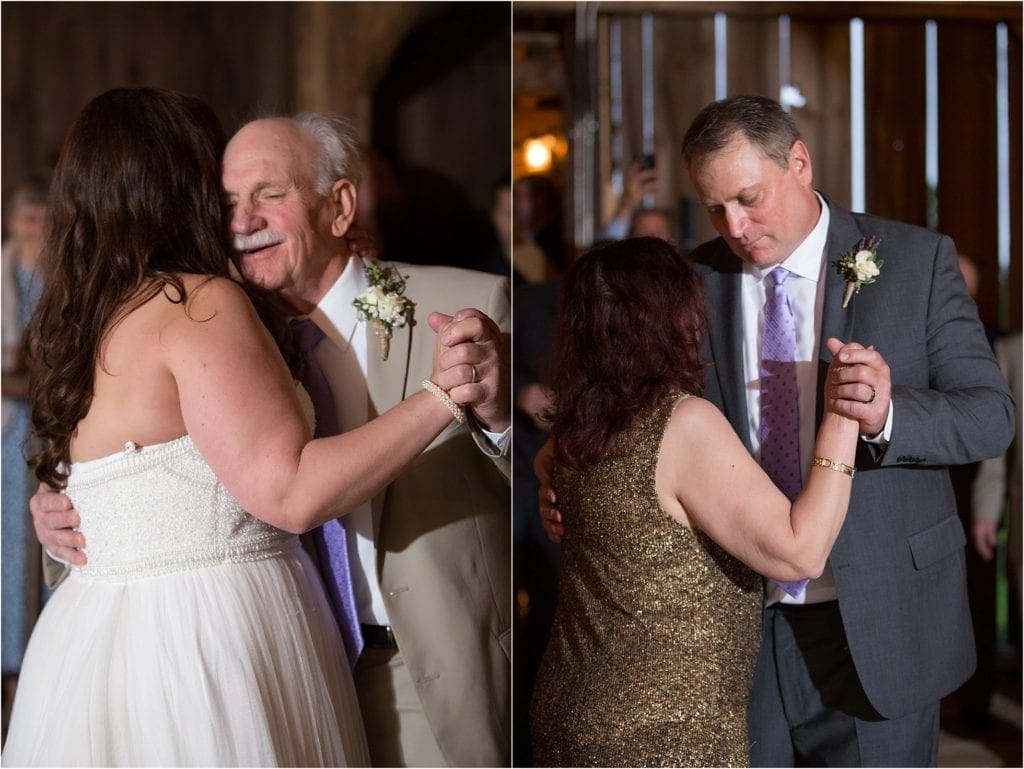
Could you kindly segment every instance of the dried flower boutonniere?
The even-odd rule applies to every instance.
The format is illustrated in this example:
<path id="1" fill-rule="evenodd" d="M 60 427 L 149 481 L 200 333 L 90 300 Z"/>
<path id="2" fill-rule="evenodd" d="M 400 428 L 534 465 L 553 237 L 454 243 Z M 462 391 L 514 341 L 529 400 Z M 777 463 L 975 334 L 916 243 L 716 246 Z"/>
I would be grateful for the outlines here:
<path id="1" fill-rule="evenodd" d="M 381 360 L 388 360 L 390 341 L 394 327 L 402 327 L 411 321 L 415 305 L 412 301 L 403 296 L 405 289 L 405 280 L 394 267 L 385 267 L 372 260 L 364 260 L 364 269 L 370 284 L 353 302 L 360 320 L 373 321 L 376 335 L 379 341 Z"/>
<path id="2" fill-rule="evenodd" d="M 846 286 L 842 306 L 845 310 L 853 295 L 859 292 L 861 286 L 874 283 L 879 274 L 884 261 L 878 258 L 877 249 L 881 239 L 873 235 L 862 239 L 853 250 L 842 256 L 835 264 L 838 272 L 846 281 Z"/>

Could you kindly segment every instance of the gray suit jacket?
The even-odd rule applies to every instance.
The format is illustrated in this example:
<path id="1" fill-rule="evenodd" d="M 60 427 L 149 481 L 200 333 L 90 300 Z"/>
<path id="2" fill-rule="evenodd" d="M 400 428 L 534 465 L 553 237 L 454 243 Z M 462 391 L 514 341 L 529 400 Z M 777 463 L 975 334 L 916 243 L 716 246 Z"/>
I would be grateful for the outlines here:
<path id="1" fill-rule="evenodd" d="M 476 444 L 468 426 L 453 423 L 373 503 L 378 580 L 397 642 L 445 759 L 453 766 L 510 766 L 511 757 L 511 509 L 508 450 L 501 456 L 488 456 Z M 432 310 L 451 314 L 462 307 L 474 307 L 488 314 L 508 336 L 511 325 L 508 279 L 462 269 L 395 264 L 407 279 L 406 295 L 416 303 L 416 324 L 395 330 L 387 362 L 375 355 L 376 341 L 369 330 L 367 375 L 372 417 L 420 389 L 420 382 L 431 375 L 434 334 L 425 320 Z"/>
<path id="2" fill-rule="evenodd" d="M 964 537 L 946 467 L 1002 454 L 1012 437 L 1014 405 L 959 272 L 953 241 L 924 229 L 844 210 L 829 201 L 831 215 L 825 257 L 828 261 L 819 358 L 819 385 L 831 359 L 824 342 L 829 336 L 876 347 L 891 368 L 894 420 L 890 445 L 883 450 L 862 441 L 858 447 L 856 476 L 848 515 L 830 556 L 841 613 L 854 663 L 870 703 L 886 718 L 898 717 L 934 702 L 960 685 L 975 669 L 975 655 L 965 578 Z M 721 238 L 699 247 L 693 254 L 705 279 L 711 322 L 705 352 L 711 364 L 705 396 L 720 407 L 749 449 L 743 370 L 740 286 L 741 264 Z M 863 287 L 844 311 L 841 306 L 845 284 L 832 264 L 866 236 L 881 237 L 878 255 L 885 262 L 875 283 Z"/>

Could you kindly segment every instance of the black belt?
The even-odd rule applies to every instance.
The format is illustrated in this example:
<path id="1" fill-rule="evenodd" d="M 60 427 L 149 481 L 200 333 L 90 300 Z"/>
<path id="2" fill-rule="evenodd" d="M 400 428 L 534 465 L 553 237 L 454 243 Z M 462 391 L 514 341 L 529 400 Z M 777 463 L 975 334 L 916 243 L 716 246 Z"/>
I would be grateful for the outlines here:
<path id="1" fill-rule="evenodd" d="M 398 649 L 391 626 L 361 624 L 361 629 L 364 645 L 368 647 Z"/>
<path id="2" fill-rule="evenodd" d="M 834 599 L 826 601 L 803 604 L 794 604 L 778 602 L 768 608 L 776 608 L 781 611 L 788 614 L 801 614 L 805 615 L 813 613 L 835 613 L 838 609 L 838 599 Z"/>

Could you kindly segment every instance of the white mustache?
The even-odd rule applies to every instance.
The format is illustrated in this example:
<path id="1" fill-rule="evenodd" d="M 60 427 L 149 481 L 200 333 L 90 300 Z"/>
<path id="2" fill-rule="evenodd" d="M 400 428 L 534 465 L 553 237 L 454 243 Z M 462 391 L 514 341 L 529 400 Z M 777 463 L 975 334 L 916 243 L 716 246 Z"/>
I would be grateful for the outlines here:
<path id="1" fill-rule="evenodd" d="M 285 238 L 283 234 L 279 232 L 271 230 L 261 230 L 249 235 L 236 234 L 233 238 L 232 244 L 234 249 L 240 253 L 260 249 L 283 242 Z"/>

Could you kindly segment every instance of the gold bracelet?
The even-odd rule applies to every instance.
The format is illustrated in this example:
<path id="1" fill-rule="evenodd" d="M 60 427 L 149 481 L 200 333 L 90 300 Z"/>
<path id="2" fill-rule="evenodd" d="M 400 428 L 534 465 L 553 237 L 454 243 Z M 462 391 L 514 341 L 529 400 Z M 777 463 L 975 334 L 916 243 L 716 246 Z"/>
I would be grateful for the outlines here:
<path id="1" fill-rule="evenodd" d="M 453 401 L 449 394 L 427 378 L 420 383 L 422 387 L 440 400 L 443 405 L 449 410 L 457 422 L 461 424 L 465 422 L 466 417 L 464 409 Z"/>
<path id="2" fill-rule="evenodd" d="M 854 467 L 845 464 L 841 462 L 822 457 L 816 456 L 811 461 L 811 466 L 817 466 L 837 471 L 845 474 L 853 478 L 856 471 Z"/>

